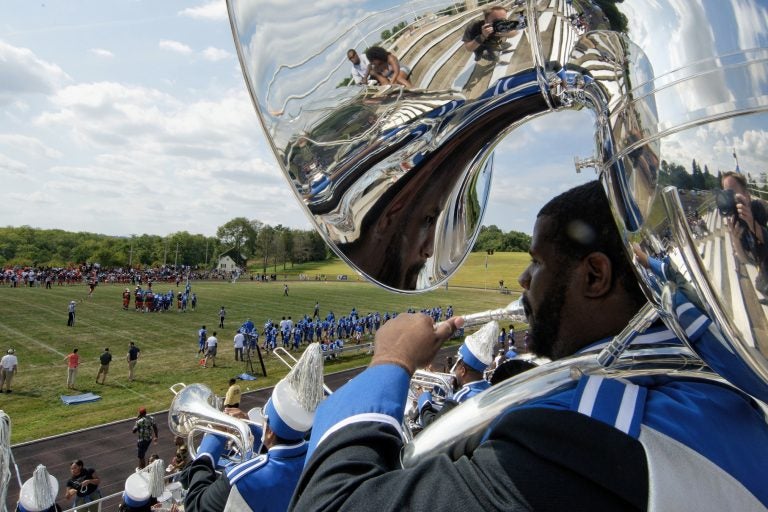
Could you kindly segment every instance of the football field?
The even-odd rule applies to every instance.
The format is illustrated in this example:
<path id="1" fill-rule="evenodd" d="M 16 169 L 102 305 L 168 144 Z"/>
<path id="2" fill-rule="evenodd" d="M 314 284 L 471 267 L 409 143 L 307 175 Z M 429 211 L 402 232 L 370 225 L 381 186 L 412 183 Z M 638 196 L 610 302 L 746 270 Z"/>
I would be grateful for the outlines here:
<path id="1" fill-rule="evenodd" d="M 90 299 L 85 285 L 54 287 L 50 289 L 0 287 L 0 354 L 13 347 L 19 360 L 19 370 L 13 382 L 13 394 L 0 394 L 0 406 L 12 419 L 12 442 L 17 443 L 135 416 L 138 406 L 146 406 L 150 412 L 169 408 L 172 396 L 169 387 L 177 382 L 206 384 L 222 396 L 227 388 L 227 380 L 245 371 L 244 363 L 234 361 L 232 341 L 236 329 L 249 317 L 261 331 L 266 319 L 279 320 L 290 315 L 295 320 L 312 313 L 315 302 L 319 302 L 321 317 L 332 311 L 337 317 L 348 314 L 353 306 L 361 314 L 377 311 L 381 313 L 453 305 L 456 315 L 504 306 L 517 296 L 499 294 L 497 281 L 487 289 L 453 286 L 417 295 L 405 295 L 388 292 L 350 276 L 352 281 L 287 281 L 290 293 L 284 297 L 283 281 L 264 283 L 241 280 L 237 282 L 192 282 L 192 290 L 199 297 L 196 311 L 179 312 L 175 308 L 163 313 L 141 313 L 134 310 L 132 297 L 130 310 L 122 310 L 121 295 L 125 285 L 100 284 Z M 209 332 L 218 331 L 219 349 L 216 368 L 201 368 L 196 331 L 205 324 Z M 272 355 L 265 357 L 268 378 L 262 377 L 258 361 L 253 361 L 257 380 L 240 383 L 244 391 L 274 384 L 288 369 Z M 74 392 L 66 388 L 67 366 L 64 357 L 78 346 L 81 362 Z M 349 354 L 340 360 L 326 363 L 326 371 L 331 372 L 366 364 L 369 356 Z M 114 357 L 104 386 L 95 382 L 100 353 L 108 346 Z M 136 369 L 137 380 L 129 384 L 126 354 L 131 340 L 142 350 Z M 81 405 L 64 405 L 59 396 L 88 392 L 100 394 L 101 400 Z M 75 327 L 67 327 L 67 306 L 71 299 L 77 301 Z M 177 289 L 174 283 L 156 283 L 152 288 L 159 292 Z M 224 305 L 227 312 L 224 330 L 219 328 L 218 310 Z M 505 269 L 509 274 L 518 270 Z"/>

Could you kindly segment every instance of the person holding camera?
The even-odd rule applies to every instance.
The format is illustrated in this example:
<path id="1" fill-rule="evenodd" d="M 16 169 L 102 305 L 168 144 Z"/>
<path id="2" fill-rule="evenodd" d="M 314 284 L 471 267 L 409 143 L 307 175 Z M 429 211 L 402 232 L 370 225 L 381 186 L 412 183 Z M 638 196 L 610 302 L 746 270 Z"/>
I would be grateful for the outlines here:
<path id="1" fill-rule="evenodd" d="M 768 296 L 768 248 L 766 244 L 768 237 L 768 210 L 764 202 L 758 199 L 752 199 L 748 190 L 746 178 L 740 173 L 730 171 L 723 174 L 722 181 L 723 192 L 719 193 L 717 199 L 718 208 L 722 216 L 728 219 L 728 226 L 733 236 L 735 249 L 741 260 L 757 265 L 759 270 L 755 284 L 757 290 L 764 296 Z"/>
<path id="2" fill-rule="evenodd" d="M 508 13 L 506 8 L 499 6 L 494 6 L 484 10 L 482 19 L 472 21 L 466 26 L 462 40 L 465 48 L 475 54 L 475 62 L 483 58 L 492 61 L 497 61 L 499 52 L 512 46 L 503 40 L 515 34 L 512 26 L 517 23 L 507 20 Z"/>

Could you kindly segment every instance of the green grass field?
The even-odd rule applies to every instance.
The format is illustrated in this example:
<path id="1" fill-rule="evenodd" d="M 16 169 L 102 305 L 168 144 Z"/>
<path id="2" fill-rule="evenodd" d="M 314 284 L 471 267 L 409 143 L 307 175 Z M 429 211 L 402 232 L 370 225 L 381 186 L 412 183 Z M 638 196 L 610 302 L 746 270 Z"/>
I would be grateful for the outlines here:
<path id="1" fill-rule="evenodd" d="M 290 294 L 284 298 L 282 282 L 270 283 L 239 282 L 234 284 L 218 282 L 192 283 L 199 299 L 197 311 L 141 314 L 121 307 L 122 285 L 99 284 L 92 299 L 85 299 L 87 288 L 83 286 L 44 288 L 0 288 L 0 355 L 13 346 L 19 359 L 19 372 L 13 380 L 13 394 L 0 394 L 0 408 L 10 415 L 13 423 L 12 442 L 17 443 L 134 416 L 137 407 L 143 405 L 152 410 L 168 409 L 172 396 L 168 388 L 175 383 L 203 382 L 223 396 L 229 378 L 243 372 L 243 364 L 233 360 L 232 339 L 236 328 L 249 317 L 261 328 L 266 318 L 278 320 L 285 314 L 297 318 L 312 312 L 315 301 L 319 301 L 324 316 L 330 308 L 338 315 L 347 313 L 354 305 L 361 313 L 393 311 L 452 304 L 457 314 L 479 311 L 505 305 L 516 297 L 497 293 L 498 278 L 510 282 L 524 263 L 525 255 L 494 255 L 489 257 L 488 290 L 483 290 L 484 276 L 472 277 L 472 271 L 485 273 L 484 258 L 472 258 L 448 288 L 417 295 L 394 294 L 363 282 L 289 282 Z M 77 379 L 77 391 L 101 394 L 102 399 L 93 403 L 73 406 L 65 406 L 58 396 L 75 393 L 66 390 L 66 355 L 77 346 L 82 359 Z M 210 332 L 217 329 L 220 343 L 216 368 L 201 369 L 197 352 L 197 329 L 204 323 Z M 243 383 L 244 390 L 273 385 L 288 369 L 270 355 L 266 360 L 269 377 Z M 106 345 L 114 355 L 106 386 L 95 384 L 95 376 L 99 366 L 98 357 Z M 137 381 L 128 384 L 126 356 L 129 341 L 134 341 L 142 350 L 136 369 Z M 326 371 L 330 372 L 367 364 L 367 356 L 348 355 L 340 361 L 326 364 Z M 75 328 L 66 327 L 67 305 L 70 300 L 78 300 Z M 218 329 L 218 309 L 225 305 L 228 313 L 225 329 Z M 175 285 L 155 285 L 161 292 Z"/>
<path id="2" fill-rule="evenodd" d="M 483 253 L 471 253 L 460 269 L 449 281 L 449 286 L 457 286 L 487 289 L 497 289 L 499 280 L 504 280 L 504 285 L 512 291 L 522 291 L 516 279 L 527 265 L 530 257 L 524 253 L 496 253 L 490 256 Z M 268 273 L 277 273 L 279 277 L 286 276 L 291 278 L 300 274 L 306 274 L 311 280 L 317 275 L 326 275 L 329 280 L 336 279 L 337 275 L 346 274 L 350 280 L 359 281 L 364 280 L 349 266 L 338 258 L 325 262 L 314 262 L 298 265 L 287 265 L 285 271 L 281 265 L 273 266 L 268 268 Z M 261 272 L 262 268 L 251 264 L 250 269 L 255 272 Z"/>

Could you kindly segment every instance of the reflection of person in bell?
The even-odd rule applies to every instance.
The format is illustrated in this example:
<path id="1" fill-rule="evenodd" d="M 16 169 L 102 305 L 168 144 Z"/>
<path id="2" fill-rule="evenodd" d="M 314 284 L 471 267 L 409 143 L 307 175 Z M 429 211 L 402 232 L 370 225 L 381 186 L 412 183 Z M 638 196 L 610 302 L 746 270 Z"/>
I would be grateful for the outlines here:
<path id="1" fill-rule="evenodd" d="M 515 35 L 515 30 L 497 31 L 496 28 L 509 29 L 514 22 L 507 22 L 507 10 L 500 6 L 494 6 L 484 10 L 482 19 L 474 20 L 466 26 L 462 39 L 465 49 L 474 53 L 476 62 L 482 59 L 497 61 L 499 57 L 498 52 L 510 48 L 511 45 L 502 39 Z"/>
<path id="2" fill-rule="evenodd" d="M 352 70 L 351 72 L 354 83 L 358 85 L 366 85 L 368 81 L 369 71 L 369 63 L 364 54 L 360 55 L 353 49 L 349 49 L 347 52 L 347 57 L 352 65 Z"/>
<path id="3" fill-rule="evenodd" d="M 408 88 L 412 88 L 413 84 L 408 80 L 409 69 L 401 64 L 396 56 L 382 47 L 374 46 L 369 48 L 365 51 L 365 55 L 370 62 L 369 69 L 369 75 L 381 85 L 401 85 Z"/>
<path id="4" fill-rule="evenodd" d="M 718 209 L 727 222 L 735 250 L 742 262 L 757 265 L 759 270 L 755 282 L 756 289 L 763 295 L 768 296 L 768 248 L 766 244 L 768 237 L 768 210 L 764 202 L 758 199 L 752 199 L 748 190 L 746 178 L 741 174 L 733 171 L 724 173 L 722 180 L 723 191 L 718 193 L 717 198 Z"/>
<path id="5" fill-rule="evenodd" d="M 354 262 L 382 284 L 404 290 L 416 289 L 419 274 L 434 251 L 436 223 L 454 180 L 450 173 L 443 172 L 438 179 L 429 168 L 412 170 L 402 177 L 383 194 L 368 211 L 362 220 L 359 238 L 353 242 L 339 245 L 340 249 Z"/>

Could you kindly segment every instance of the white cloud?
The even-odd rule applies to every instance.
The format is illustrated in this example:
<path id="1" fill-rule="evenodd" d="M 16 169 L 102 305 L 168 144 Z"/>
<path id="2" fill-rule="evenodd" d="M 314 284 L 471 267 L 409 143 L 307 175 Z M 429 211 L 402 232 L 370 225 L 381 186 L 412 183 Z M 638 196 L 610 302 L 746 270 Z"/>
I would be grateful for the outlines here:
<path id="1" fill-rule="evenodd" d="M 36 191 L 23 193 L 13 192 L 8 194 L 7 198 L 11 200 L 26 204 L 54 204 L 56 197 L 52 194 L 47 194 L 39 190 L 34 190 Z"/>
<path id="2" fill-rule="evenodd" d="M 99 48 L 90 48 L 89 52 L 99 57 L 108 58 L 113 58 L 114 54 L 110 51 L 105 49 Z"/>
<path id="3" fill-rule="evenodd" d="M 0 172 L 5 173 L 12 173 L 16 174 L 25 173 L 28 168 L 29 167 L 25 164 L 0 153 Z"/>
<path id="4" fill-rule="evenodd" d="M 41 59 L 28 49 L 13 46 L 7 43 L 0 41 L 0 87 L 0 105 L 11 103 L 17 100 L 18 94 L 32 94 L 37 93 L 50 94 L 71 78 L 57 65 Z"/>
<path id="5" fill-rule="evenodd" d="M 219 48 L 212 47 L 208 47 L 201 52 L 202 56 L 207 60 L 212 61 L 218 61 L 230 58 L 232 55 L 231 53 Z"/>
<path id="6" fill-rule="evenodd" d="M 181 16 L 192 17 L 190 18 L 218 21 L 227 20 L 227 12 L 226 5 L 224 0 L 215 0 L 205 4 L 184 9 L 178 13 Z"/>
<path id="7" fill-rule="evenodd" d="M 169 40 L 160 40 L 159 44 L 158 44 L 160 48 L 182 54 L 191 54 L 193 50 L 187 45 L 183 43 L 177 41 Z"/>
<path id="8" fill-rule="evenodd" d="M 39 140 L 32 137 L 16 134 L 0 134 L 0 146 L 13 147 L 15 150 L 24 152 L 29 156 L 37 156 L 41 155 L 50 159 L 57 159 L 62 157 L 62 153 L 55 149 L 44 144 Z"/>

